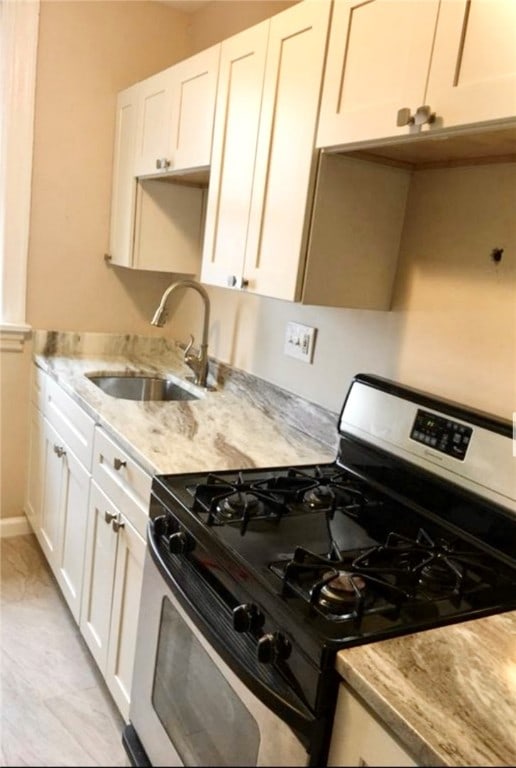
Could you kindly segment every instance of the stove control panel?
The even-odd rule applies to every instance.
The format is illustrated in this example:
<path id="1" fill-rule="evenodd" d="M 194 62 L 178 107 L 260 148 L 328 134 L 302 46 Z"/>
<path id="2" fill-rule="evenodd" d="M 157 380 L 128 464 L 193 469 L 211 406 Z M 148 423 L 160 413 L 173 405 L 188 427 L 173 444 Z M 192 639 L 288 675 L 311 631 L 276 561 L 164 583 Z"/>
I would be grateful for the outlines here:
<path id="1" fill-rule="evenodd" d="M 410 435 L 411 439 L 462 461 L 465 457 L 473 432 L 472 428 L 449 419 L 424 410 L 418 409 Z"/>

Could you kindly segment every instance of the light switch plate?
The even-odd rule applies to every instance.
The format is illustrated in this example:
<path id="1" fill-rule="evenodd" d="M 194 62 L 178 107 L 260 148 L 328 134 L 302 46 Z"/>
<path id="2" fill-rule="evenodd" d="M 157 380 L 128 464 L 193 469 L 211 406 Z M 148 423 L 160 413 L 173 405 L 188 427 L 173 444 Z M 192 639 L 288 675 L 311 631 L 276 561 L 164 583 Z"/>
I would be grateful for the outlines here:
<path id="1" fill-rule="evenodd" d="M 308 363 L 312 363 L 315 342 L 316 328 L 311 327 L 294 322 L 288 322 L 286 328 L 284 351 L 285 354 Z"/>

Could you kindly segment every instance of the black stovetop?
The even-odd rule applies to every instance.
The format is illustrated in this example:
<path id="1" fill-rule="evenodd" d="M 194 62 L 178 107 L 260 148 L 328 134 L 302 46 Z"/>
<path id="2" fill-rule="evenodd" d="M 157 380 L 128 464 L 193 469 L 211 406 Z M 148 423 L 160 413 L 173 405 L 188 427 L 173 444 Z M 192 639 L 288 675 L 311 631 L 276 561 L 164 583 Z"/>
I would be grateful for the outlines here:
<path id="1" fill-rule="evenodd" d="M 411 632 L 516 607 L 516 566 L 497 545 L 504 523 L 514 539 L 514 527 L 479 501 L 411 473 L 404 484 L 420 491 L 409 499 L 396 492 L 396 474 L 401 465 L 376 467 L 377 473 L 360 474 L 356 460 L 351 471 L 339 461 L 323 465 L 160 477 L 155 481 L 154 492 L 173 512 L 181 528 L 202 544 L 203 557 L 194 550 L 187 556 L 210 573 L 210 578 L 239 603 L 242 589 L 288 631 L 316 636 L 318 644 L 335 648 Z M 205 552 L 217 552 L 216 562 Z M 385 488 L 386 476 L 393 487 Z"/>

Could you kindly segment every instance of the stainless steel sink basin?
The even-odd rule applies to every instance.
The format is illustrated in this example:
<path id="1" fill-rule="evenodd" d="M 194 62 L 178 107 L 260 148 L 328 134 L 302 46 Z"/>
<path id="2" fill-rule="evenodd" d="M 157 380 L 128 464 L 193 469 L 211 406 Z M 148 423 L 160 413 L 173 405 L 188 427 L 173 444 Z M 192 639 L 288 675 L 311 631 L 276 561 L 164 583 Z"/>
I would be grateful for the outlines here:
<path id="1" fill-rule="evenodd" d="M 161 378 L 149 375 L 136 375 L 130 374 L 123 374 L 87 375 L 87 378 L 107 394 L 115 398 L 140 401 L 182 401 L 199 399 L 198 395 L 195 394 L 171 379 Z"/>

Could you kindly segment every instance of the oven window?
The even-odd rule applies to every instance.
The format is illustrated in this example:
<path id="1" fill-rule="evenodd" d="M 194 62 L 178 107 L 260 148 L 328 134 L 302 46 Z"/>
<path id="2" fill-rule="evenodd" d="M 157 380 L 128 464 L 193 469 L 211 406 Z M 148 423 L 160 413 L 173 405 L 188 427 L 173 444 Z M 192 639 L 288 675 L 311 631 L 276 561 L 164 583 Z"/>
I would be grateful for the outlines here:
<path id="1" fill-rule="evenodd" d="M 152 699 L 153 706 L 170 739 L 185 765 L 222 766 L 256 766 L 261 734 L 256 721 L 233 690 L 210 657 L 168 599 L 163 599 Z"/>

